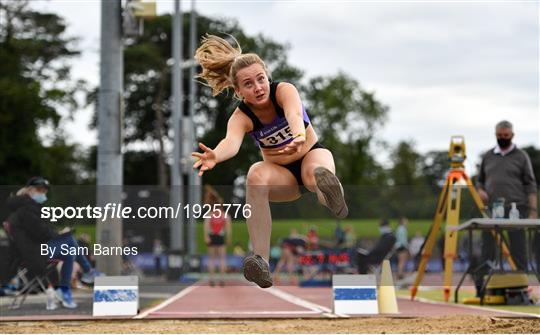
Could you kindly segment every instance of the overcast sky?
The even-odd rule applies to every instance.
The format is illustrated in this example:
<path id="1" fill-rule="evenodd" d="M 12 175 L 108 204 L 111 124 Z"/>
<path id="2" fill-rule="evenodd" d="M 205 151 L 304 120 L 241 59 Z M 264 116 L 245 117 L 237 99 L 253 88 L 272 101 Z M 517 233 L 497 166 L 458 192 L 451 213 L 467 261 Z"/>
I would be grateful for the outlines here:
<path id="1" fill-rule="evenodd" d="M 364 89 L 375 92 L 377 99 L 390 107 L 389 120 L 379 133 L 379 137 L 393 144 L 401 140 L 413 140 L 420 152 L 448 149 L 450 135 L 465 135 L 468 154 L 467 168 L 472 174 L 480 153 L 495 145 L 494 124 L 503 118 L 514 122 L 515 141 L 519 146 L 531 145 L 540 146 L 539 76 L 539 10 L 537 1 L 488 2 L 438 1 L 392 1 L 197 1 L 197 10 L 205 16 L 235 18 L 249 35 L 261 33 L 279 42 L 290 44 L 289 59 L 292 64 L 304 70 L 307 76 L 330 75 L 342 70 L 357 79 Z M 100 2 L 96 0 L 31 1 L 34 8 L 52 11 L 65 18 L 69 26 L 67 35 L 81 38 L 78 46 L 83 52 L 81 57 L 74 61 L 73 75 L 85 79 L 95 86 L 99 83 Z M 72 140 L 87 145 L 95 143 L 98 135 L 87 130 L 91 110 L 85 110 L 79 114 L 74 124 L 68 124 Z M 158 1 L 158 14 L 173 12 L 173 1 Z M 182 1 L 182 10 L 190 10 L 192 1 Z M 384 153 L 380 153 L 378 159 L 383 162 L 389 157 Z"/>

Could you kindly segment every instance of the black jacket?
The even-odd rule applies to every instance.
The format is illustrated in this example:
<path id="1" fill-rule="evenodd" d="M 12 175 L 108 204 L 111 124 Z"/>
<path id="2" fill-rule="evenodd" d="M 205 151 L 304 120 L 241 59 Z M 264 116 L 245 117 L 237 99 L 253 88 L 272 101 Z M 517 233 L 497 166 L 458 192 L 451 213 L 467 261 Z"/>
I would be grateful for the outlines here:
<path id="1" fill-rule="evenodd" d="M 41 211 L 42 205 L 36 202 L 28 196 L 16 196 L 8 199 L 7 204 L 10 214 L 13 235 L 15 239 L 28 239 L 28 243 L 38 244 L 45 243 L 50 240 L 57 237 L 58 235 L 49 222 L 41 218 Z"/>
<path id="2" fill-rule="evenodd" d="M 58 236 L 50 223 L 41 218 L 41 208 L 43 207 L 28 196 L 17 196 L 7 199 L 7 205 L 10 214 L 7 219 L 11 227 L 12 246 L 16 254 L 32 273 L 42 273 L 47 264 L 47 256 L 41 256 L 41 244 L 44 243 Z"/>
<path id="3" fill-rule="evenodd" d="M 396 238 L 392 232 L 382 234 L 379 240 L 372 250 L 370 251 L 369 255 L 372 261 L 372 264 L 380 264 L 385 258 L 392 250 L 396 242 Z"/>

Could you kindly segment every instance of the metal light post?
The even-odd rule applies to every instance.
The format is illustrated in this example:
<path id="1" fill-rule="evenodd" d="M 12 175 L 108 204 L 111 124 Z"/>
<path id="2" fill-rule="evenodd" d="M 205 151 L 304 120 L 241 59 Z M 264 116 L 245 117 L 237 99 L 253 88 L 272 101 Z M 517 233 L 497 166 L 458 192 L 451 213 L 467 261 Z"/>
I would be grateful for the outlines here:
<path id="1" fill-rule="evenodd" d="M 171 205 L 174 209 L 179 203 L 183 203 L 183 187 L 182 173 L 183 169 L 181 165 L 182 149 L 181 140 L 182 136 L 181 131 L 182 127 L 181 123 L 183 118 L 182 105 L 182 75 L 181 68 L 182 46 L 181 40 L 182 36 L 182 15 L 179 0 L 175 0 L 174 5 L 175 10 L 174 15 L 172 38 L 172 50 L 174 62 L 172 83 L 173 101 L 172 107 L 174 136 L 173 155 L 173 161 L 171 167 L 171 177 L 170 200 Z M 171 218 L 170 223 L 170 248 L 174 250 L 184 251 L 183 225 L 184 219 L 182 214 L 175 218 Z"/>
<path id="2" fill-rule="evenodd" d="M 121 133 L 123 108 L 122 100 L 123 78 L 123 51 L 121 21 L 121 15 L 122 9 L 120 0 L 111 0 L 101 2 L 101 49 L 100 84 L 98 100 L 98 137 L 97 160 L 97 206 L 104 207 L 108 203 L 120 205 L 122 201 L 123 170 L 122 139 Z M 98 218 L 96 234 L 97 243 L 105 247 L 116 247 L 122 245 L 122 220 L 118 218 L 111 218 L 102 222 Z M 120 275 L 122 259 L 120 255 L 96 256 L 98 269 L 110 275 Z"/>
<path id="3" fill-rule="evenodd" d="M 197 150 L 194 116 L 195 102 L 195 82 L 196 62 L 191 62 L 189 69 L 189 114 L 188 118 L 190 127 L 188 142 L 191 150 Z M 197 171 L 190 168 L 188 163 L 188 202 L 191 204 L 197 204 L 201 202 L 200 189 L 201 179 L 198 175 Z M 189 39 L 190 53 L 191 58 L 195 54 L 196 36 L 196 23 L 197 15 L 195 9 L 195 0 L 192 0 L 190 20 L 190 41 Z M 188 251 L 191 255 L 195 254 L 197 250 L 196 227 L 196 219 L 190 214 L 188 228 Z"/>

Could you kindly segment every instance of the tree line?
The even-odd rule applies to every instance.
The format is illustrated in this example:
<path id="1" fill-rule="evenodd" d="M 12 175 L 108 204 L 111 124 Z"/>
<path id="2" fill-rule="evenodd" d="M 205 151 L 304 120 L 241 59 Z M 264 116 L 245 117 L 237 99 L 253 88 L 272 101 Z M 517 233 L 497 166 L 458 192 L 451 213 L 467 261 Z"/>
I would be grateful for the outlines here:
<path id="1" fill-rule="evenodd" d="M 325 76 L 307 77 L 301 69 L 291 64 L 287 58 L 288 46 L 263 35 L 248 35 L 236 20 L 211 18 L 199 15 L 197 23 L 198 41 L 205 33 L 235 36 L 245 52 L 256 52 L 266 62 L 274 80 L 291 82 L 297 86 L 321 141 L 333 153 L 338 173 L 344 185 L 348 185 L 348 195 L 357 205 L 352 208 L 352 215 L 379 216 L 383 213 L 423 217 L 434 210 L 437 195 L 449 164 L 446 150 L 418 153 L 412 140 L 404 140 L 395 145 L 390 145 L 377 135 L 389 117 L 389 107 L 377 98 L 376 92 L 365 90 L 357 79 L 341 72 Z M 81 107 L 90 105 L 97 109 L 97 94 L 99 87 L 91 87 L 82 80 L 73 78 L 68 61 L 81 53 L 76 44 L 77 38 L 65 36 L 67 27 L 64 19 L 53 13 L 39 12 L 30 8 L 27 1 L 0 0 L 0 65 L 0 185 L 20 185 L 31 175 L 45 175 L 53 184 L 72 185 L 95 185 L 96 147 L 85 148 L 71 142 L 65 132 L 63 121 L 76 117 Z M 166 150 L 172 142 L 171 110 L 171 36 L 172 16 L 167 14 L 145 21 L 144 35 L 125 40 L 124 63 L 124 180 L 126 185 L 158 185 L 165 189 L 169 183 L 169 166 L 171 153 Z M 225 93 L 214 97 L 207 86 L 196 83 L 195 120 L 197 139 L 212 148 L 224 137 L 228 118 L 238 102 Z M 216 172 L 204 174 L 203 183 L 215 185 L 241 185 L 250 165 L 260 159 L 260 153 L 250 139 L 246 137 L 238 156 L 218 166 Z M 190 12 L 183 15 L 184 35 L 183 41 L 184 59 L 190 59 L 188 40 Z M 530 154 L 536 176 L 540 174 L 540 150 L 531 146 L 524 149 Z M 390 151 L 390 163 L 385 167 L 376 158 L 376 151 Z M 188 91 L 190 78 L 184 75 L 184 111 L 188 109 Z M 95 128 L 99 122 L 96 111 L 90 127 Z M 297 211 L 309 211 L 296 205 Z M 77 96 L 85 96 L 83 102 Z"/>

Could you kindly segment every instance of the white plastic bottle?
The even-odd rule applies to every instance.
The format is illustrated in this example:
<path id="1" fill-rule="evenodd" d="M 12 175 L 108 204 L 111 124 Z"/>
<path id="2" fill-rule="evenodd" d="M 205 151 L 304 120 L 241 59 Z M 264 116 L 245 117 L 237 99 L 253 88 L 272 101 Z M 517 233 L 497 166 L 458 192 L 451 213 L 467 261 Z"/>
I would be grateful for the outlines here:
<path id="1" fill-rule="evenodd" d="M 54 310 L 58 308 L 58 306 L 56 302 L 56 298 L 55 291 L 52 286 L 52 285 L 49 284 L 48 288 L 46 290 L 46 296 L 47 300 L 46 309 L 49 310 Z"/>
<path id="2" fill-rule="evenodd" d="M 499 198 L 493 203 L 492 210 L 492 218 L 497 219 L 503 219 L 505 216 L 505 211 L 504 207 L 505 199 L 503 198 Z"/>
<path id="3" fill-rule="evenodd" d="M 520 214 L 518 208 L 517 210 L 516 203 L 514 202 L 511 203 L 511 208 L 509 212 L 509 219 L 513 220 L 517 220 L 520 218 Z"/>

